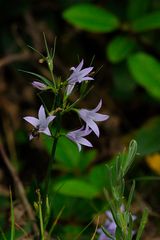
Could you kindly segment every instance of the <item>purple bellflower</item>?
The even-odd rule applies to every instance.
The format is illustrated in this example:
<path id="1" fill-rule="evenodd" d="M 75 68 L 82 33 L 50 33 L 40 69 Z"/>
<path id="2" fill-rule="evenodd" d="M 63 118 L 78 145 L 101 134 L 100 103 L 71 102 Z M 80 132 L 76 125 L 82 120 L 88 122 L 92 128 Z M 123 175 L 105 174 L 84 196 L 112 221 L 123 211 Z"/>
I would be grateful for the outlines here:
<path id="1" fill-rule="evenodd" d="M 24 117 L 24 120 L 28 122 L 35 127 L 34 128 L 34 129 L 30 135 L 29 138 L 31 141 L 34 137 L 38 136 L 39 133 L 43 133 L 49 136 L 51 136 L 51 133 L 48 127 L 49 123 L 52 122 L 55 117 L 56 116 L 50 116 L 46 117 L 45 111 L 43 106 L 41 104 L 41 106 L 38 113 L 38 118 L 33 117 L 29 116 Z"/>
<path id="2" fill-rule="evenodd" d="M 116 229 L 117 226 L 114 219 L 112 214 L 111 211 L 106 211 L 105 214 L 107 218 L 107 219 L 104 224 L 103 227 L 114 237 L 115 237 Z M 98 240 L 111 240 L 111 238 L 106 235 L 100 227 L 98 230 L 97 228 L 97 233 L 99 233 L 100 234 Z M 120 208 L 121 212 L 124 212 L 125 210 L 124 206 L 123 204 Z M 132 215 L 132 219 L 133 221 L 136 220 L 136 216 L 134 215 Z M 135 233 L 135 231 L 132 231 L 133 236 Z"/>
<path id="3" fill-rule="evenodd" d="M 77 144 L 79 151 L 81 151 L 81 145 L 84 145 L 89 147 L 93 147 L 91 143 L 87 140 L 88 139 L 83 138 L 91 133 L 91 130 L 88 128 L 84 129 L 84 125 L 83 127 L 77 130 L 69 132 L 66 136 L 72 141 Z"/>
<path id="4" fill-rule="evenodd" d="M 111 211 L 106 211 L 105 214 L 107 218 L 107 219 L 104 224 L 104 228 L 114 237 L 115 236 L 116 228 L 116 224 L 113 218 Z M 96 231 L 100 234 L 98 240 L 110 240 L 110 238 L 105 234 L 101 228 L 100 228 Z"/>
<path id="5" fill-rule="evenodd" d="M 37 81 L 33 81 L 32 84 L 32 86 L 40 90 L 45 90 L 47 87 L 45 84 Z"/>
<path id="6" fill-rule="evenodd" d="M 96 123 L 94 122 L 104 121 L 108 119 L 109 117 L 108 115 L 104 115 L 104 114 L 97 113 L 100 109 L 102 105 L 102 100 L 100 100 L 100 101 L 96 108 L 95 108 L 91 110 L 84 109 L 80 109 L 78 112 L 79 116 L 85 121 L 87 126 L 92 129 L 95 134 L 99 137 L 99 129 Z"/>
<path id="7" fill-rule="evenodd" d="M 69 95 L 72 91 L 76 83 L 81 83 L 82 81 L 95 80 L 92 77 L 86 76 L 92 71 L 93 67 L 90 67 L 82 69 L 84 62 L 83 58 L 79 65 L 75 68 L 76 67 L 71 67 L 73 68 L 69 69 L 73 71 L 69 78 L 67 79 L 68 81 L 67 91 L 67 95 Z"/>

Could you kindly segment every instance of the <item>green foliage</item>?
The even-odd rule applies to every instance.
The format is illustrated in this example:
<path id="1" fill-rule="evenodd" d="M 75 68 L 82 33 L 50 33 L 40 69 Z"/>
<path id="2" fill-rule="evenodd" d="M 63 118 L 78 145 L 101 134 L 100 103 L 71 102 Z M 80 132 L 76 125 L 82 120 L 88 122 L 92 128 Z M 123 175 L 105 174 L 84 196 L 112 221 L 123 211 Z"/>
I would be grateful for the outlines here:
<path id="1" fill-rule="evenodd" d="M 82 29 L 87 30 L 93 32 L 109 32 L 113 31 L 117 29 L 119 25 L 119 21 L 116 16 L 102 8 L 96 6 L 92 4 L 76 4 L 78 5 L 74 5 L 68 9 L 64 11 L 63 16 L 68 22 Z"/>
<path id="2" fill-rule="evenodd" d="M 144 228 L 146 225 L 148 218 L 148 211 L 146 210 L 144 210 L 140 224 L 136 238 L 136 240 L 140 240 L 143 232 Z"/>
<path id="3" fill-rule="evenodd" d="M 112 40 L 107 47 L 106 51 L 108 58 L 112 63 L 116 63 L 121 61 L 128 57 L 135 47 L 136 45 L 133 39 L 129 37 L 121 35 L 122 36 L 118 35 L 120 36 L 117 36 L 113 39 Z"/>
<path id="4" fill-rule="evenodd" d="M 151 119 L 143 126 L 140 129 L 135 132 L 134 137 L 136 140 L 138 144 L 138 152 L 139 152 L 141 156 L 143 156 L 154 153 L 155 152 L 159 152 L 160 150 L 160 140 L 159 142 L 160 136 L 160 117 L 156 117 L 152 119 Z"/>
<path id="5" fill-rule="evenodd" d="M 68 171 L 73 171 L 75 170 L 81 172 L 82 170 L 82 172 L 94 161 L 96 154 L 96 150 L 90 150 L 86 152 L 82 151 L 79 154 L 79 152 L 76 145 L 68 139 L 65 137 L 63 136 L 59 139 L 56 151 L 56 157 L 57 167 L 61 169 L 65 169 Z M 50 155 L 51 153 L 52 143 L 52 139 L 48 137 L 45 135 L 43 135 L 43 138 L 42 138 L 44 146 L 44 147 Z"/>
<path id="6" fill-rule="evenodd" d="M 132 22 L 132 27 L 134 31 L 139 32 L 147 31 L 152 30 L 159 28 L 160 28 L 160 11 L 155 11 L 157 12 L 150 13 L 141 17 L 137 19 Z"/>
<path id="7" fill-rule="evenodd" d="M 143 16 L 147 11 L 149 8 L 150 4 L 150 0 L 128 0 L 127 11 L 127 15 L 128 19 L 129 19 L 133 20 Z"/>
<path id="8" fill-rule="evenodd" d="M 79 197 L 89 199 L 95 198 L 98 194 L 98 190 L 91 184 L 86 181 L 79 179 L 73 178 L 75 179 L 68 179 L 63 181 L 59 181 L 54 187 L 55 191 L 59 191 L 57 192 L 68 196 L 76 197 Z"/>
<path id="9" fill-rule="evenodd" d="M 134 77 L 134 79 L 148 91 L 148 93 L 159 100 L 160 100 L 160 63 L 154 58 L 150 55 L 142 52 L 138 53 L 137 53 L 129 57 L 128 64 L 129 68 L 131 72 Z"/>

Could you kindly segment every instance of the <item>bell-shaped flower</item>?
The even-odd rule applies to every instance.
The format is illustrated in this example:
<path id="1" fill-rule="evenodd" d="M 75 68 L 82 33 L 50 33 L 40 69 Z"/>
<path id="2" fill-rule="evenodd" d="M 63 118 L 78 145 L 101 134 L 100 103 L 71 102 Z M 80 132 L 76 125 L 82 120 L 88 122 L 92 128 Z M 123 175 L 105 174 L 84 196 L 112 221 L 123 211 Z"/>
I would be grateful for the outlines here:
<path id="1" fill-rule="evenodd" d="M 103 226 L 114 239 L 116 239 L 115 236 L 117 226 L 115 221 L 114 219 L 111 211 L 106 211 L 105 214 L 107 219 L 106 220 Z M 107 236 L 101 228 L 98 228 L 96 232 L 100 234 L 98 240 L 111 240 L 111 238 Z M 121 212 L 125 212 L 125 209 L 123 204 L 120 208 L 120 210 Z M 136 216 L 134 215 L 132 215 L 132 220 L 134 221 L 136 220 Z M 135 233 L 135 231 L 132 231 L 132 235 L 136 234 Z"/>
<path id="2" fill-rule="evenodd" d="M 56 116 L 50 116 L 46 117 L 45 111 L 43 105 L 41 105 L 41 106 L 38 113 L 38 118 L 32 117 L 33 116 L 28 116 L 24 117 L 24 120 L 28 122 L 35 127 L 34 128 L 34 129 L 30 135 L 29 139 L 31 140 L 32 139 L 37 136 L 38 136 L 39 133 L 43 133 L 49 136 L 51 136 L 51 133 L 48 126 L 50 122 L 52 122 L 55 117 Z"/>
<path id="3" fill-rule="evenodd" d="M 32 86 L 40 90 L 45 90 L 47 88 L 47 84 L 46 86 L 45 84 L 38 81 L 33 81 L 32 84 Z"/>
<path id="4" fill-rule="evenodd" d="M 76 67 L 71 67 L 73 68 L 69 69 L 73 71 L 69 78 L 66 80 L 68 80 L 67 91 L 67 95 L 69 95 L 72 91 L 76 83 L 81 83 L 83 81 L 94 80 L 93 78 L 88 76 L 88 74 L 92 71 L 93 67 L 90 67 L 82 69 L 84 62 L 83 58 L 82 60 L 78 66 Z"/>
<path id="5" fill-rule="evenodd" d="M 104 114 L 97 113 L 100 109 L 102 105 L 102 100 L 100 100 L 100 101 L 96 108 L 92 109 L 93 110 L 82 109 L 78 110 L 78 113 L 81 119 L 83 119 L 86 123 L 87 126 L 92 129 L 95 134 L 99 137 L 99 129 L 96 123 L 94 122 L 104 121 L 108 119 L 109 117 L 108 115 L 104 115 Z"/>
<path id="6" fill-rule="evenodd" d="M 87 140 L 88 139 L 83 138 L 91 133 L 91 130 L 88 128 L 84 129 L 84 125 L 83 127 L 77 130 L 69 132 L 66 136 L 72 141 L 77 144 L 79 151 L 81 151 L 81 145 L 84 145 L 89 147 L 93 147 L 91 143 Z"/>

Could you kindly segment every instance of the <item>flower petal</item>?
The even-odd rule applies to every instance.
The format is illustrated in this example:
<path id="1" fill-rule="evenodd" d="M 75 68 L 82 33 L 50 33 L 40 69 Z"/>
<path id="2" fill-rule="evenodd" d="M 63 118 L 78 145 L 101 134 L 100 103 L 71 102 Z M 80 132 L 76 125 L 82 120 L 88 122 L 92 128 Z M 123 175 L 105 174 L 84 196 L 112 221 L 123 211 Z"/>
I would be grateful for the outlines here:
<path id="1" fill-rule="evenodd" d="M 44 90 L 47 86 L 43 83 L 37 81 L 33 81 L 32 84 L 32 86 L 40 90 Z"/>
<path id="2" fill-rule="evenodd" d="M 95 112 L 95 116 L 94 114 L 93 120 L 98 122 L 99 121 L 104 121 L 108 119 L 109 117 L 109 115 L 102 114 L 96 113 Z"/>
<path id="3" fill-rule="evenodd" d="M 44 125 L 45 125 L 46 120 L 46 116 L 45 111 L 43 105 L 41 105 L 41 106 L 38 113 L 38 117 L 40 121 L 41 124 Z"/>
<path id="4" fill-rule="evenodd" d="M 38 119 L 34 117 L 26 116 L 28 117 L 24 117 L 23 119 L 28 122 L 36 128 L 39 124 L 39 119 Z"/>
<path id="5" fill-rule="evenodd" d="M 67 87 L 67 96 L 70 95 L 75 85 L 74 82 L 73 84 L 69 84 Z"/>
<path id="6" fill-rule="evenodd" d="M 98 112 L 100 109 L 102 105 L 102 99 L 101 99 L 96 107 L 97 108 L 95 108 L 92 110 L 90 111 L 94 112 Z"/>
<path id="7" fill-rule="evenodd" d="M 39 130 L 39 132 L 43 133 L 49 136 L 51 136 L 51 133 L 48 127 L 43 130 Z"/>
<path id="8" fill-rule="evenodd" d="M 50 125 L 48 124 L 54 120 L 56 116 L 48 116 L 46 120 L 47 121 L 47 125 Z"/>
<path id="9" fill-rule="evenodd" d="M 80 63 L 76 68 L 76 71 L 80 71 L 82 69 L 84 62 L 83 58 Z"/>
<path id="10" fill-rule="evenodd" d="M 90 147 L 93 147 L 93 145 L 86 139 L 82 137 L 82 139 L 81 137 L 78 141 L 79 144 Z"/>
<path id="11" fill-rule="evenodd" d="M 90 119 L 91 120 L 87 121 L 87 124 L 93 131 L 97 136 L 98 138 L 100 134 L 99 132 L 99 129 L 97 125 L 94 121 Z"/>

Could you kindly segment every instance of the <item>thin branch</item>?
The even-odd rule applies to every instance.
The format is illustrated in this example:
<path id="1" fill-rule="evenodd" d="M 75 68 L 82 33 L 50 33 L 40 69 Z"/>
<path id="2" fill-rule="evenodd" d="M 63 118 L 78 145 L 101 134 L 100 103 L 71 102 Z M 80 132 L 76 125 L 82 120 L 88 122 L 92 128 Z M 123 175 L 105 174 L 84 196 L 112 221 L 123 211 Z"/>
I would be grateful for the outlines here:
<path id="1" fill-rule="evenodd" d="M 29 51 L 24 51 L 24 52 L 12 54 L 4 57 L 0 59 L 0 67 L 3 67 L 10 64 L 14 62 L 20 61 L 24 61 L 29 59 L 31 57 L 31 53 L 30 55 Z"/>
<path id="2" fill-rule="evenodd" d="M 26 212 L 28 216 L 29 220 L 33 222 L 33 230 L 36 235 L 39 233 L 38 228 L 35 222 L 35 217 L 31 206 L 26 196 L 25 190 L 23 185 L 17 173 L 15 168 L 14 167 L 11 163 L 6 153 L 2 144 L 1 142 L 0 145 L 0 152 L 4 162 L 13 179 L 15 185 L 18 193 L 23 205 L 24 205 Z"/>

